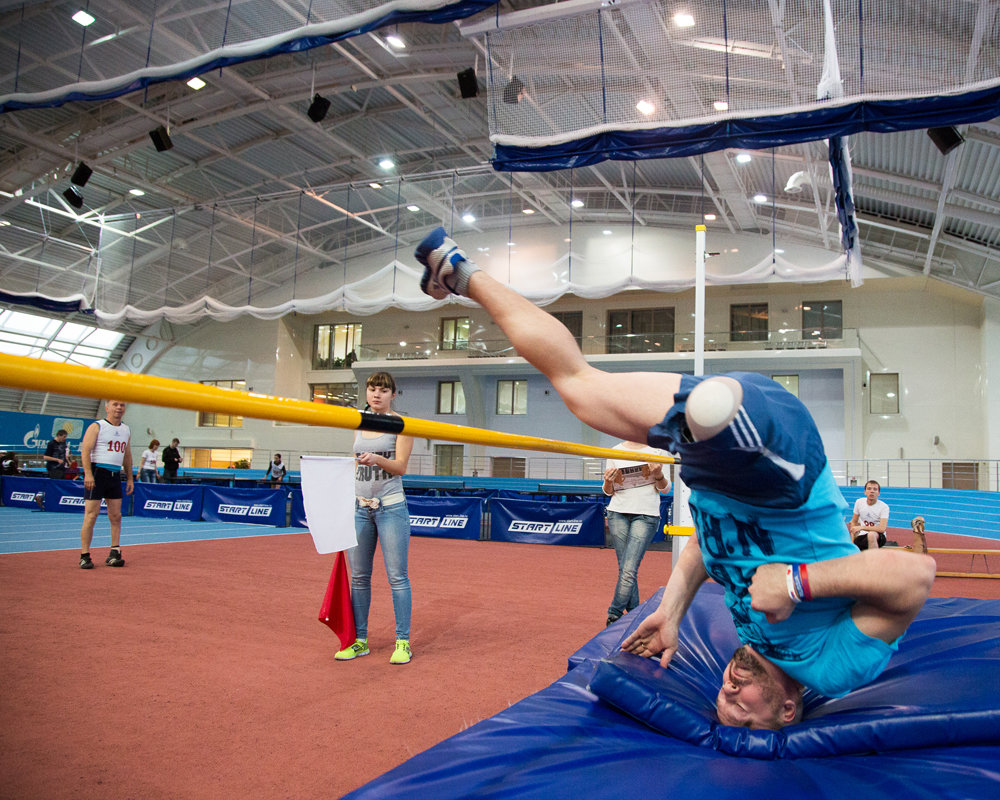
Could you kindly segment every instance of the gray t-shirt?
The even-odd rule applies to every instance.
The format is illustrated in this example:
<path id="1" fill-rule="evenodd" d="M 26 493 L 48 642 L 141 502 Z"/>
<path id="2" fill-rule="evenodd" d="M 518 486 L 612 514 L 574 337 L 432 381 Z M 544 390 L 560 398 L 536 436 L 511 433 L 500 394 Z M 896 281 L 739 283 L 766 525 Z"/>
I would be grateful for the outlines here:
<path id="1" fill-rule="evenodd" d="M 402 476 L 390 474 L 380 467 L 356 464 L 355 481 L 356 496 L 367 498 L 381 498 L 391 494 L 403 492 Z M 384 433 L 374 438 L 367 438 L 359 431 L 355 437 L 353 449 L 356 455 L 365 452 L 373 452 L 388 459 L 395 459 L 396 441 L 396 434 Z"/>

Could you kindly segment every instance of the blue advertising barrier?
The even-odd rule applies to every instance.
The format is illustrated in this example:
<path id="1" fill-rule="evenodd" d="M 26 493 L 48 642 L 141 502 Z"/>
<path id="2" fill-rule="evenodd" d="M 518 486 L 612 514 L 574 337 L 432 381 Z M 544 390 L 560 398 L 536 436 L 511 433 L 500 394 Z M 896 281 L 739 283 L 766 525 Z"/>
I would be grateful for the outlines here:
<path id="1" fill-rule="evenodd" d="M 295 489 L 290 492 L 291 498 L 291 512 L 290 525 L 296 527 L 308 528 L 304 506 L 303 492 L 299 489 Z"/>
<path id="2" fill-rule="evenodd" d="M 604 546 L 604 505 L 594 501 L 572 502 L 544 502 L 491 499 L 489 503 L 490 515 L 490 539 L 495 541 L 523 542 L 566 545 L 595 546 Z"/>
<path id="3" fill-rule="evenodd" d="M 239 522 L 279 526 L 285 526 L 287 490 L 252 489 L 228 488 L 212 486 L 205 486 L 203 492 L 202 519 L 207 521 L 226 522 Z"/>
<path id="4" fill-rule="evenodd" d="M 4 506 L 17 507 L 25 507 L 36 508 L 34 498 L 40 492 L 44 492 L 50 479 L 44 478 L 13 476 L 4 476 L 0 482 L 0 492 Z"/>
<path id="5" fill-rule="evenodd" d="M 411 533 L 415 535 L 479 540 L 481 531 L 482 502 L 479 498 L 431 497 L 408 497 L 407 502 L 410 518 Z"/>
<path id="6" fill-rule="evenodd" d="M 134 516 L 179 519 L 197 521 L 201 519 L 203 495 L 202 486 L 180 485 L 166 485 L 147 483 L 136 483 L 133 498 Z"/>
<path id="7" fill-rule="evenodd" d="M 44 496 L 45 512 L 56 512 L 83 513 L 84 509 L 84 485 L 82 480 L 45 479 Z M 121 511 L 123 515 L 131 515 L 131 498 L 125 494 L 123 485 L 123 493 Z M 106 502 L 102 500 L 100 508 L 100 514 L 106 514 Z"/>

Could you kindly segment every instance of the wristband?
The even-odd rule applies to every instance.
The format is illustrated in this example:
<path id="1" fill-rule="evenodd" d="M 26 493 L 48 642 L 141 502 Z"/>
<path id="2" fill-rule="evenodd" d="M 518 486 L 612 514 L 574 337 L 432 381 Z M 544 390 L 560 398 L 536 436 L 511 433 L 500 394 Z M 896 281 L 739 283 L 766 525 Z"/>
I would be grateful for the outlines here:
<path id="1" fill-rule="evenodd" d="M 797 605 L 802 602 L 802 598 L 797 590 L 793 573 L 793 565 L 788 565 L 786 569 L 786 585 L 788 594 L 793 603 Z"/>
<path id="2" fill-rule="evenodd" d="M 808 578 L 807 565 L 804 563 L 796 566 L 800 578 L 801 586 L 801 595 L 803 600 L 807 601 L 811 601 L 813 598 L 810 587 Z"/>

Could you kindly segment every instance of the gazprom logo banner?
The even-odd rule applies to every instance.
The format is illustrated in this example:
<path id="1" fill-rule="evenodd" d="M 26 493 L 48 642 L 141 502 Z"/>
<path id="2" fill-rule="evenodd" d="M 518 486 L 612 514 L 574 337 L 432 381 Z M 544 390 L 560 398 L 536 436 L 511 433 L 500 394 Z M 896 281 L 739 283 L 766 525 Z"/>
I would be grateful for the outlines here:
<path id="1" fill-rule="evenodd" d="M 0 411 L 0 441 L 20 445 L 31 450 L 44 450 L 57 431 L 61 429 L 67 431 L 67 439 L 73 452 L 78 453 L 80 443 L 86 427 L 91 420 L 80 418 L 71 418 L 21 412 Z"/>
<path id="2" fill-rule="evenodd" d="M 205 486 L 203 492 L 201 518 L 208 521 L 229 522 L 238 522 L 282 526 L 286 525 L 286 508 L 287 490 L 281 489 L 276 490 L 245 488 L 229 488 Z"/>
<path id="3" fill-rule="evenodd" d="M 410 518 L 411 533 L 415 535 L 451 538 L 480 539 L 483 503 L 479 498 L 439 497 L 414 497 L 407 500 Z"/>
<path id="4" fill-rule="evenodd" d="M 201 520 L 203 495 L 203 487 L 195 485 L 134 483 L 134 516 L 179 519 L 195 521 Z"/>
<path id="5" fill-rule="evenodd" d="M 489 501 L 490 515 L 490 540 L 505 541 L 568 545 L 603 546 L 604 542 L 604 522 L 603 505 L 597 501 L 567 502 L 543 502 L 495 498 Z"/>

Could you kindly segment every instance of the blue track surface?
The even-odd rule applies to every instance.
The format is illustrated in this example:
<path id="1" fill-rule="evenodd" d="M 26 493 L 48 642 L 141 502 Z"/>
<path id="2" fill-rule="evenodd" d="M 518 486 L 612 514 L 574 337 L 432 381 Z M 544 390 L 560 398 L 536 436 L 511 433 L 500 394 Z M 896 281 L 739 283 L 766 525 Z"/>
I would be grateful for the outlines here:
<path id="1" fill-rule="evenodd" d="M 79 550 L 82 514 L 52 513 L 20 508 L 0 507 L 0 554 L 60 550 Z M 280 535 L 301 534 L 307 532 L 302 528 L 281 528 L 252 524 L 201 522 L 129 516 L 123 519 L 122 544 L 128 547 L 145 544 L 194 541 Z M 102 515 L 95 526 L 93 546 L 99 548 L 111 545 L 108 519 Z"/>

